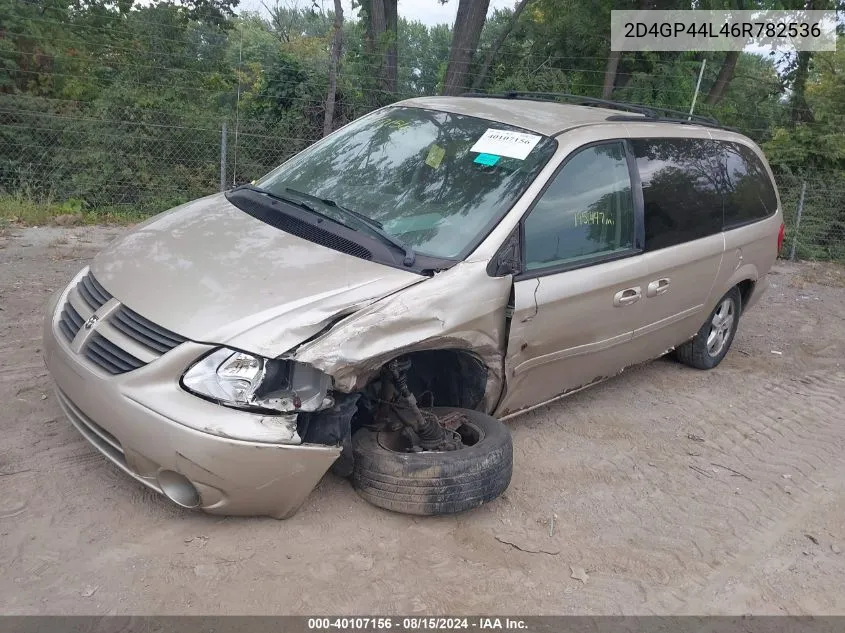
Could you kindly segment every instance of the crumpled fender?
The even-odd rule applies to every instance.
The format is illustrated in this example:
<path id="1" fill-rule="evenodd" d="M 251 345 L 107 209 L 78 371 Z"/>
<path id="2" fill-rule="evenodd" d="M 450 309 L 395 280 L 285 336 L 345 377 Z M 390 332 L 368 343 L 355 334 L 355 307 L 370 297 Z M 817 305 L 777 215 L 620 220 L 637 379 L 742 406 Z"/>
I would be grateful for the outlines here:
<path id="1" fill-rule="evenodd" d="M 360 310 L 385 295 L 386 291 L 392 290 L 389 286 L 381 283 L 366 282 L 348 287 L 340 292 L 330 291 L 252 315 L 237 322 L 239 332 L 233 336 L 215 335 L 214 340 L 237 349 L 243 349 L 267 357 L 278 357 L 281 350 L 288 350 L 295 344 L 313 337 L 343 318 Z M 419 283 L 414 280 L 409 283 Z"/>
<path id="2" fill-rule="evenodd" d="M 488 275 L 485 262 L 462 262 L 430 279 L 397 292 L 364 308 L 343 320 L 326 333 L 298 347 L 291 357 L 297 361 L 310 364 L 333 377 L 335 390 L 348 393 L 362 389 L 378 372 L 387 361 L 410 352 L 435 349 L 462 349 L 473 353 L 485 363 L 489 374 L 482 408 L 489 412 L 496 405 L 502 389 L 504 352 L 506 347 L 505 312 L 512 284 L 511 277 L 492 278 Z"/>

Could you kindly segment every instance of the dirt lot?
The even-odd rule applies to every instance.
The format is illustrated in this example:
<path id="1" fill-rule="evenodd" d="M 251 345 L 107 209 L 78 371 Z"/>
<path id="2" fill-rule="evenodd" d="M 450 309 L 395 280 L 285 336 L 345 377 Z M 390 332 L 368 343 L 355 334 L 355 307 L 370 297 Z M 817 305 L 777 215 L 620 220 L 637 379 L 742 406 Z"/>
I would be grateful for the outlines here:
<path id="1" fill-rule="evenodd" d="M 504 497 L 475 511 L 454 517 L 419 519 L 383 512 L 359 499 L 346 481 L 327 475 L 297 515 L 288 521 L 210 517 L 177 509 L 122 474 L 91 448 L 61 415 L 40 356 L 42 310 L 50 292 L 64 284 L 116 232 L 113 228 L 7 230 L 0 238 L 0 522 L 0 611 L 7 613 L 121 614 L 370 613 L 494 614 L 845 613 L 845 345 L 845 276 L 841 268 L 778 264 L 768 296 L 743 318 L 732 352 L 715 372 L 698 372 L 664 359 L 633 369 L 600 386 L 512 421 L 515 450 L 514 479 Z"/>

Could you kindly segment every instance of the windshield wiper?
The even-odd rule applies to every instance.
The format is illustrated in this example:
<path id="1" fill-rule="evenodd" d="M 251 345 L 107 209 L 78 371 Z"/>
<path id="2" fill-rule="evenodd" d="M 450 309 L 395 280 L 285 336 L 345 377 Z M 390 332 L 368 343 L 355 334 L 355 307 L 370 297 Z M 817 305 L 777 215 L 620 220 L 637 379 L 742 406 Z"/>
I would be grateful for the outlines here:
<path id="1" fill-rule="evenodd" d="M 382 223 L 370 218 L 365 215 L 339 204 L 333 200 L 316 196 L 289 187 L 285 187 L 285 191 L 295 196 L 299 196 L 306 200 L 311 200 L 319 202 L 327 206 L 338 210 L 343 213 L 348 217 L 364 225 L 379 237 L 385 242 L 405 252 L 403 263 L 406 266 L 414 266 L 416 255 L 412 248 L 396 237 L 384 231 Z"/>
<path id="2" fill-rule="evenodd" d="M 255 185 L 249 184 L 244 184 L 235 189 L 247 189 L 265 195 L 269 197 L 304 209 L 322 218 L 341 225 L 349 227 L 344 223 L 337 220 L 321 212 L 312 204 L 306 201 L 301 200 L 296 197 L 281 195 Z"/>
<path id="3" fill-rule="evenodd" d="M 309 199 L 323 204 L 327 206 L 339 209 L 344 212 L 355 217 L 369 225 L 374 225 L 383 230 L 383 224 L 376 220 L 370 218 L 354 210 L 339 204 L 335 201 L 331 199 L 319 197 L 305 192 L 300 191 L 290 187 L 286 187 L 285 191 L 293 194 L 302 198 Z"/>

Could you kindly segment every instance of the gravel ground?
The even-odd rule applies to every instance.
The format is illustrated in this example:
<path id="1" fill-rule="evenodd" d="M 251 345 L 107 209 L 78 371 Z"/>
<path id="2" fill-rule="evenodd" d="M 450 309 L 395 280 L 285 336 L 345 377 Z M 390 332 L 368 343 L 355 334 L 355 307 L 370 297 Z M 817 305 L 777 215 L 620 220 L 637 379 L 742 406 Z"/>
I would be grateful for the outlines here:
<path id="1" fill-rule="evenodd" d="M 0 235 L 0 528 L 0 612 L 8 614 L 304 614 L 308 613 L 503 614 L 845 614 L 845 291 L 844 269 L 829 266 L 778 264 L 769 293 L 742 320 L 732 350 L 717 371 L 699 372 L 663 359 L 631 369 L 611 381 L 511 421 L 516 465 L 511 487 L 499 500 L 469 513 L 451 517 L 415 518 L 385 512 L 361 501 L 346 481 L 328 475 L 291 520 L 219 518 L 177 509 L 122 474 L 89 446 L 62 416 L 40 356 L 42 311 L 50 292 L 66 283 L 118 230 L 86 227 L 13 230 Z"/>

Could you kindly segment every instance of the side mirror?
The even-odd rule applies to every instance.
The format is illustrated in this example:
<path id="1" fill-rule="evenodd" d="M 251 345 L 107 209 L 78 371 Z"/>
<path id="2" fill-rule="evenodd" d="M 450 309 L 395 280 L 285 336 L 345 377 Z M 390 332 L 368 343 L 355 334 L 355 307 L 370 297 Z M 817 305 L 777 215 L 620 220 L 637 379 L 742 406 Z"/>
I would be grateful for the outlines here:
<path id="1" fill-rule="evenodd" d="M 502 277 L 508 275 L 515 275 L 521 272 L 521 257 L 519 235 L 519 227 L 517 227 L 504 243 L 490 262 L 487 269 L 489 275 L 495 277 Z"/>

